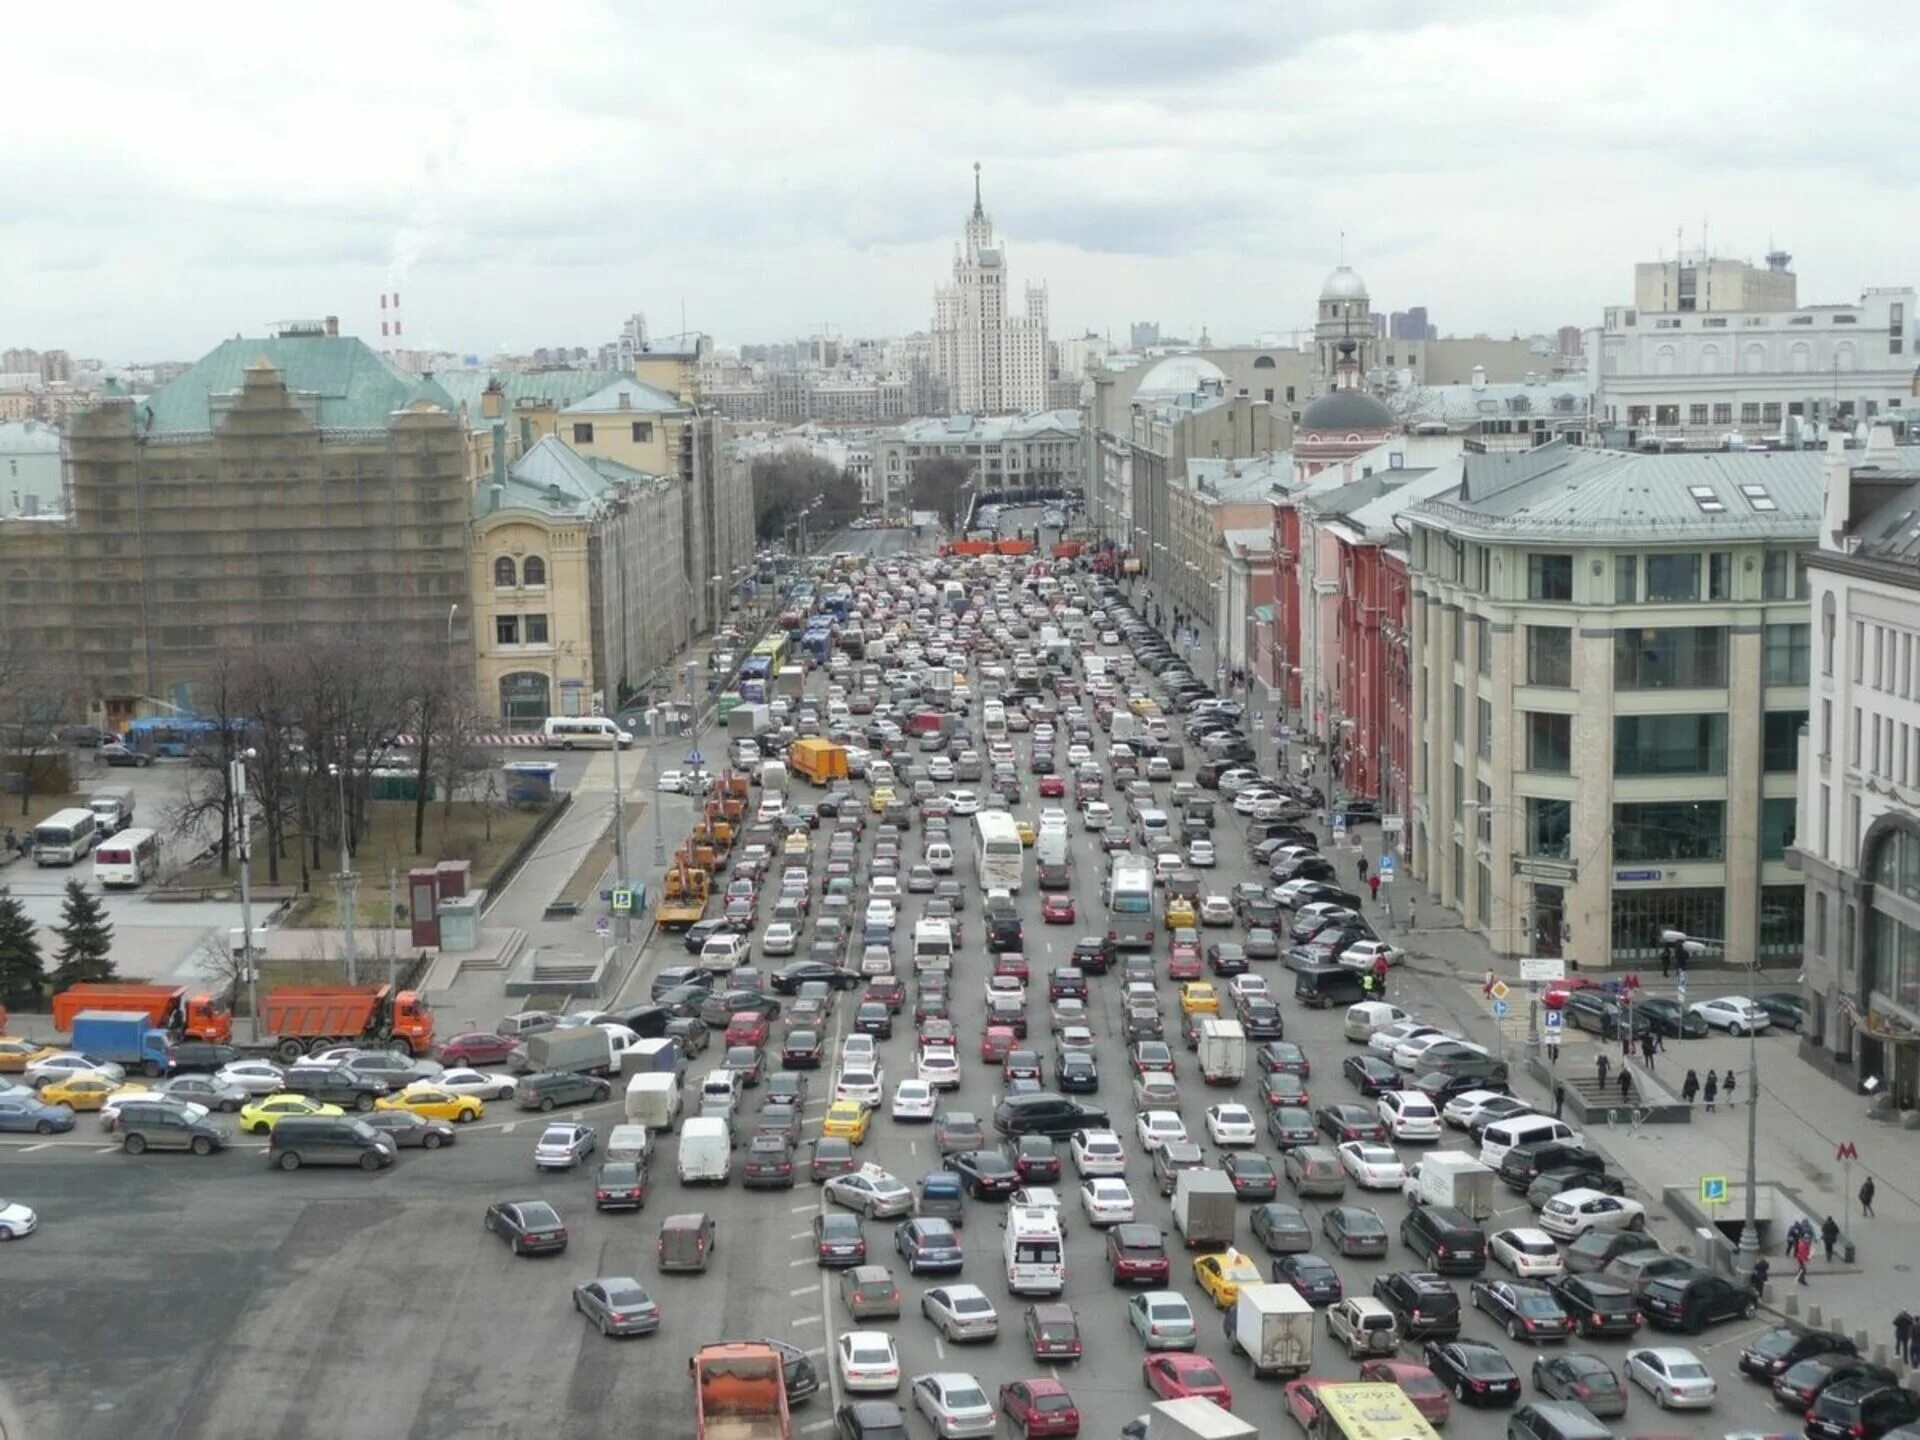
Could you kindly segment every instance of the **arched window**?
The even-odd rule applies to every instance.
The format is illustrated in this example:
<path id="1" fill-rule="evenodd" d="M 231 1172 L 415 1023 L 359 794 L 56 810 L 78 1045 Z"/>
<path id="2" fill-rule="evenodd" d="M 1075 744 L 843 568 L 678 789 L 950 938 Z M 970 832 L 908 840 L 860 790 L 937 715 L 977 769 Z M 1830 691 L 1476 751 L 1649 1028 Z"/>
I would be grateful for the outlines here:
<path id="1" fill-rule="evenodd" d="M 1271 356 L 1261 355 L 1254 360 L 1254 369 L 1271 369 L 1275 368 L 1275 361 Z"/>
<path id="2" fill-rule="evenodd" d="M 543 557 L 532 556 L 525 559 L 522 565 L 522 577 L 524 585 L 528 587 L 544 587 L 546 583 L 546 567 Z"/>
<path id="3" fill-rule="evenodd" d="M 1764 346 L 1756 343 L 1748 345 L 1744 352 L 1744 368 L 1747 373 L 1762 373 L 1766 367 L 1766 351 Z"/>
<path id="4" fill-rule="evenodd" d="M 1655 373 L 1662 376 L 1672 375 L 1675 371 L 1676 361 L 1676 349 L 1670 345 L 1658 347 L 1655 357 Z"/>
<path id="5" fill-rule="evenodd" d="M 1790 371 L 1797 373 L 1809 373 L 1812 368 L 1812 347 L 1805 342 L 1800 342 L 1793 345 L 1790 352 Z"/>
<path id="6" fill-rule="evenodd" d="M 510 556 L 501 556 L 494 561 L 494 584 L 496 589 L 514 589 L 517 582 L 515 561 Z"/>
<path id="7" fill-rule="evenodd" d="M 1698 360 L 1698 372 L 1702 374 L 1714 374 L 1720 372 L 1720 353 L 1717 346 L 1708 343 L 1700 350 Z"/>

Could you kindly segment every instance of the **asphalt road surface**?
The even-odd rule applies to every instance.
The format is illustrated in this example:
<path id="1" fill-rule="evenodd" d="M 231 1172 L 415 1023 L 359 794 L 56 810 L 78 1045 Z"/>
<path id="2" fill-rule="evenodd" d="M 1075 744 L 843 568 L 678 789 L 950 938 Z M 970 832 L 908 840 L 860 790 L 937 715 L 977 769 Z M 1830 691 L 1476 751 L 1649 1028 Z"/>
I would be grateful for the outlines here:
<path id="1" fill-rule="evenodd" d="M 302 1440 L 311 1437 L 691 1436 L 686 1357 L 706 1340 L 773 1336 L 810 1349 L 826 1377 L 834 1338 L 848 1327 L 832 1273 L 816 1268 L 808 1226 L 822 1199 L 804 1180 L 790 1193 L 678 1186 L 670 1140 L 655 1160 L 645 1211 L 604 1217 L 590 1207 L 591 1174 L 536 1175 L 530 1155 L 541 1121 L 500 1103 L 442 1153 L 407 1152 L 389 1173 L 268 1171 L 256 1140 L 220 1157 L 125 1156 L 110 1149 L 88 1116 L 73 1137 L 0 1141 L 0 1192 L 41 1212 L 41 1233 L 0 1251 L 0 1422 L 14 1412 L 5 1440 L 124 1440 L 129 1433 L 187 1440 Z M 1086 1358 L 1055 1370 L 1080 1405 L 1085 1436 L 1110 1437 L 1146 1407 L 1141 1350 L 1104 1268 L 1102 1237 L 1079 1215 L 1071 1166 L 1058 1187 L 1068 1200 L 1068 1292 L 1081 1324 Z M 983 1286 L 1000 1312 L 1002 1336 L 988 1345 L 946 1346 L 917 1311 L 922 1289 L 891 1253 L 893 1220 L 865 1223 L 873 1259 L 892 1264 L 906 1303 L 896 1334 L 903 1371 L 970 1370 L 989 1388 L 1040 1372 L 1019 1332 L 1024 1305 L 1003 1283 L 998 1204 L 969 1201 L 963 1279 Z M 1136 1140 L 1115 974 L 1095 981 L 1092 1008 L 1103 1085 L 1096 1097 L 1127 1142 L 1137 1212 L 1171 1235 L 1176 1282 L 1199 1314 L 1202 1349 L 1235 1387 L 1236 1411 L 1271 1435 L 1291 1434 L 1277 1384 L 1258 1384 L 1223 1342 L 1218 1315 L 1198 1287 Z M 1667 1417 L 1637 1390 L 1618 1433 L 1781 1432 L 1791 1423 L 1733 1369 L 1740 1345 L 1763 1324 L 1722 1326 L 1695 1340 L 1644 1332 L 1635 1344 L 1691 1343 L 1721 1379 L 1712 1412 Z M 964 1082 L 943 1104 L 990 1118 L 999 1089 L 997 1069 L 977 1060 L 984 972 L 980 899 L 963 820 L 954 821 L 967 928 L 954 983 Z M 1044 926 L 1032 877 L 1019 898 L 1034 977 L 1028 1012 L 1051 1074 L 1044 977 L 1082 933 L 1097 932 L 1100 857 L 1074 817 L 1076 924 Z M 647 1339 L 605 1340 L 569 1308 L 573 1284 L 609 1272 L 638 1275 L 664 1308 L 663 1329 Z M 570 1227 L 571 1248 L 558 1259 L 517 1259 L 480 1227 L 487 1203 L 526 1196 L 553 1200 Z M 1359 1099 L 1342 1077 L 1341 1011 L 1301 1011 L 1277 962 L 1261 962 L 1313 1067 L 1313 1103 Z M 718 1219 L 716 1263 L 706 1275 L 659 1275 L 652 1250 L 663 1217 L 702 1208 Z M 882 1109 L 862 1153 L 909 1183 L 939 1163 L 928 1128 L 894 1123 Z M 1430 1016 L 1464 1020 L 1474 1008 L 1456 980 L 1396 972 L 1392 1000 Z M 1365 1293 L 1375 1274 L 1412 1265 L 1396 1239 L 1404 1200 L 1350 1190 L 1346 1201 L 1376 1208 L 1395 1237 L 1386 1260 L 1336 1260 L 1349 1294 Z M 1206 876 L 1209 892 L 1249 877 L 1238 819 L 1221 806 L 1221 866 Z M 1233 1093 L 1188 1086 L 1180 1108 L 1191 1133 L 1204 1144 L 1204 1107 L 1234 1097 L 1261 1114 L 1252 1076 Z M 1504 1434 L 1503 1414 L 1456 1408 L 1448 1433 L 1480 1440 Z M 888 1090 L 913 1067 L 911 1024 L 880 1045 Z M 827 1434 L 838 1398 L 830 1389 L 795 1412 L 796 1435 Z M 1470 1311 L 1464 1334 L 1500 1344 L 1525 1377 L 1534 1354 Z M 849 532 L 840 547 L 898 554 L 911 532 Z M 1351 1379 L 1356 1367 L 1323 1342 L 1314 1375 Z M 807 1133 L 816 1134 L 832 1072 L 815 1072 Z M 1016 737 L 1029 817 L 1040 810 L 1023 734 Z M 1532 1223 L 1524 1203 L 1502 1189 L 1500 1225 Z M 1575 1341 L 1621 1370 L 1627 1343 Z M 686 960 L 671 938 L 647 955 L 649 969 Z M 1656 1236 L 1678 1240 L 1656 1198 L 1644 1196 Z M 902 904 L 899 949 L 904 954 L 922 896 Z M 619 1116 L 609 1104 L 579 1112 L 604 1133 Z M 720 1054 L 717 1044 L 697 1061 L 690 1085 Z M 1239 1244 L 1266 1265 L 1243 1221 Z M 1171 1035 L 1179 1007 L 1163 981 Z M 903 847 L 907 860 L 919 854 L 917 825 Z M 1325 1201 L 1303 1204 L 1316 1227 Z M 1197 1069 L 1181 1050 L 1183 1080 Z"/>

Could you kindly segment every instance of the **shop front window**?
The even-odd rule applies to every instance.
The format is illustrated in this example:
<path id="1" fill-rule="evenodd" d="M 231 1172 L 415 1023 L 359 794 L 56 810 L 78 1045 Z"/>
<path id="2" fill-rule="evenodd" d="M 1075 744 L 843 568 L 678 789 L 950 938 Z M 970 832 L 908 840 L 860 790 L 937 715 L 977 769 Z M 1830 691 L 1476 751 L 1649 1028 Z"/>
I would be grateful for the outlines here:
<path id="1" fill-rule="evenodd" d="M 1674 862 L 1719 861 L 1724 858 L 1725 828 L 1725 804 L 1720 801 L 1680 801 L 1617 804 L 1614 808 L 1614 857 L 1616 865 L 1652 861 Z"/>
<path id="2" fill-rule="evenodd" d="M 1726 896 L 1722 888 L 1653 886 L 1645 888 L 1616 889 L 1612 898 L 1611 956 L 1615 966 L 1628 967 L 1658 961 L 1662 952 L 1661 931 L 1672 928 L 1690 935 L 1709 938 L 1725 937 Z"/>

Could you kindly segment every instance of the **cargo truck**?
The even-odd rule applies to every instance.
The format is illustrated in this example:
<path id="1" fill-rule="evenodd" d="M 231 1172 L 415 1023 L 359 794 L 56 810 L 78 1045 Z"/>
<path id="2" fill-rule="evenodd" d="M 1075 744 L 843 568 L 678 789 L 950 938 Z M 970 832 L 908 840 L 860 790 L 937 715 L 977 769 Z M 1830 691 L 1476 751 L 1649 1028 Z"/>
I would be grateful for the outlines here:
<path id="1" fill-rule="evenodd" d="M 1154 1403 L 1149 1410 L 1144 1440 L 1258 1440 L 1259 1432 L 1256 1426 L 1239 1418 L 1204 1396 L 1189 1396 Z"/>
<path id="2" fill-rule="evenodd" d="M 1247 1356 L 1255 1377 L 1306 1374 L 1313 1362 L 1314 1309 L 1292 1286 L 1283 1284 L 1241 1285 L 1229 1317 L 1228 1334 L 1231 1348 Z"/>
<path id="3" fill-rule="evenodd" d="M 1416 1205 L 1431 1204 L 1457 1208 L 1476 1222 L 1486 1221 L 1493 1216 L 1495 1171 L 1464 1151 L 1438 1150 L 1422 1156 L 1409 1170 L 1403 1188 L 1406 1195 Z"/>
<path id="4" fill-rule="evenodd" d="M 796 701 L 802 698 L 804 694 L 805 668 L 801 666 L 782 666 L 776 678 L 776 693 L 781 696 Z"/>
<path id="5" fill-rule="evenodd" d="M 167 1074 L 174 1066 L 169 1032 L 150 1025 L 144 1015 L 127 1011 L 88 1010 L 74 1016 L 72 1022 L 72 1047 L 86 1054 L 120 1064 L 131 1074 L 137 1071 L 153 1078 Z"/>
<path id="6" fill-rule="evenodd" d="M 792 771 L 803 776 L 816 785 L 824 786 L 835 780 L 848 778 L 847 752 L 843 745 L 817 738 L 803 738 L 795 742 L 789 751 L 788 762 Z"/>
<path id="7" fill-rule="evenodd" d="M 1205 1083 L 1214 1086 L 1234 1085 L 1244 1078 L 1246 1071 L 1247 1044 L 1244 1029 L 1238 1021 L 1215 1018 L 1202 1020 L 1198 1050 L 1200 1066 Z"/>
<path id="8" fill-rule="evenodd" d="M 533 1072 L 572 1072 L 606 1076 L 613 1072 L 618 1063 L 613 1037 L 604 1029 L 594 1024 L 565 1029 L 556 1029 L 528 1036 L 526 1047 L 529 1066 Z"/>
<path id="9" fill-rule="evenodd" d="M 651 1130 L 672 1130 L 680 1112 L 682 1100 L 681 1082 L 677 1074 L 648 1072 L 633 1075 L 628 1082 L 625 1094 L 625 1113 L 628 1121 Z"/>
<path id="10" fill-rule="evenodd" d="M 771 714 L 769 706 L 763 703 L 741 703 L 732 709 L 727 718 L 727 733 L 730 737 L 752 739 L 771 730 Z"/>
<path id="11" fill-rule="evenodd" d="M 791 1429 L 781 1352 L 765 1343 L 723 1343 L 704 1346 L 688 1361 L 695 1392 L 695 1440 L 790 1440 Z"/>
<path id="12" fill-rule="evenodd" d="M 415 1056 L 427 1054 L 435 1044 L 433 1016 L 416 991 L 394 991 L 385 983 L 353 986 L 283 987 L 268 993 L 263 1005 L 261 1047 L 275 1051 L 289 1064 L 305 1053 L 358 1042 L 401 1049 Z"/>
<path id="13" fill-rule="evenodd" d="M 1173 1203 L 1174 1222 L 1189 1249 L 1220 1250 L 1231 1245 L 1234 1238 L 1238 1201 L 1231 1179 L 1218 1169 L 1184 1169 L 1177 1172 Z"/>
<path id="14" fill-rule="evenodd" d="M 150 1026 L 171 1032 L 180 1038 L 224 1044 L 232 1038 L 232 1017 L 226 1002 L 206 993 L 192 991 L 186 986 L 115 982 L 84 982 L 69 987 L 53 996 L 54 1028 L 63 1033 L 71 1030 L 75 1017 L 83 1012 L 112 1011 L 142 1015 Z"/>

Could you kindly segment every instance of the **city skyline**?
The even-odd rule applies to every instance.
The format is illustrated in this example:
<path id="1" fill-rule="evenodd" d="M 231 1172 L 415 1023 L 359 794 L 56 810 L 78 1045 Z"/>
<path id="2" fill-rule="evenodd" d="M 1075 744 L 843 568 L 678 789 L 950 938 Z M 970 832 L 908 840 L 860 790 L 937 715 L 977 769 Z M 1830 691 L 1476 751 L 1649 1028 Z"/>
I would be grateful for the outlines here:
<path id="1" fill-rule="evenodd" d="M 185 356 L 282 319 L 339 314 L 345 331 L 377 339 L 382 291 L 404 294 L 408 344 L 478 354 L 611 339 L 621 316 L 645 309 L 657 335 L 698 330 L 731 344 L 833 328 L 846 335 L 900 335 L 930 326 L 929 288 L 948 270 L 978 161 L 995 221 L 1025 275 L 1048 283 L 1054 335 L 1122 334 L 1144 315 L 1174 334 L 1289 338 L 1310 325 L 1320 279 L 1343 258 L 1363 275 L 1380 312 L 1425 305 L 1449 334 L 1549 332 L 1630 299 L 1630 266 L 1685 246 L 1756 259 L 1774 243 L 1794 251 L 1808 301 L 1849 301 L 1865 286 L 1908 283 L 1900 240 L 1920 211 L 1913 180 L 1889 167 L 1885 107 L 1858 83 L 1900 12 L 1870 3 L 1841 21 L 1784 8 L 1536 5 L 1521 19 L 1454 4 L 1322 6 L 1281 28 L 1255 5 L 1210 6 L 1204 23 L 1164 7 L 982 4 L 953 15 L 929 6 L 793 4 L 637 26 L 619 5 L 575 6 L 532 27 L 507 7 L 446 2 L 380 13 L 378 38 L 354 21 L 279 44 L 245 7 L 207 6 L 157 36 L 111 21 L 82 43 L 44 10 L 19 17 L 21 134 L 0 161 L 11 213 L 0 225 L 0 269 L 11 277 L 4 343 L 132 360 Z"/>

